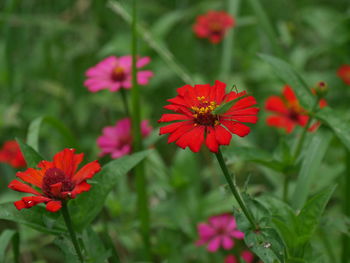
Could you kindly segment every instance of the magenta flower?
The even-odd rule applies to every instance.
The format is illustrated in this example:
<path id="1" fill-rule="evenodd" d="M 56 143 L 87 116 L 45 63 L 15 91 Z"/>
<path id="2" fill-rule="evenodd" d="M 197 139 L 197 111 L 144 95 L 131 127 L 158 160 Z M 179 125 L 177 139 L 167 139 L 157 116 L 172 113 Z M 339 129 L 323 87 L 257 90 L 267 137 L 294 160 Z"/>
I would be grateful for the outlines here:
<path id="1" fill-rule="evenodd" d="M 101 151 L 100 156 L 103 156 L 109 154 L 111 155 L 111 158 L 115 159 L 131 153 L 132 149 L 131 122 L 129 118 L 126 118 L 116 122 L 115 126 L 108 126 L 103 129 L 103 134 L 97 139 L 97 143 Z M 147 120 L 143 120 L 141 124 L 141 128 L 142 136 L 145 137 L 149 135 L 152 129 Z"/>
<path id="2" fill-rule="evenodd" d="M 89 69 L 86 72 L 87 79 L 83 84 L 88 88 L 90 92 L 96 92 L 103 89 L 108 89 L 112 92 L 115 92 L 122 88 L 128 89 L 132 86 L 131 82 L 132 76 L 131 77 L 132 65 L 132 56 L 121 56 L 123 57 L 110 56 Z M 148 84 L 149 80 L 153 75 L 152 71 L 147 70 L 145 71 L 137 71 L 137 81 L 139 85 L 144 85 Z M 143 57 L 138 59 L 137 64 L 136 63 L 137 68 L 141 68 L 146 65 L 150 62 L 150 57 Z"/>
<path id="3" fill-rule="evenodd" d="M 244 262 L 248 263 L 252 263 L 254 259 L 254 254 L 247 250 L 245 250 L 241 252 L 240 256 L 244 261 Z M 236 263 L 240 262 L 239 259 L 238 261 L 234 255 L 228 255 L 225 259 L 224 263 Z"/>
<path id="4" fill-rule="evenodd" d="M 222 215 L 213 216 L 209 218 L 208 223 L 202 223 L 198 224 L 197 228 L 199 235 L 199 240 L 195 243 L 199 246 L 207 244 L 207 250 L 210 252 L 216 252 L 221 246 L 226 250 L 231 250 L 234 246 L 234 238 L 239 239 L 244 239 L 244 233 L 236 229 L 236 223 L 235 219 L 232 215 L 228 214 L 220 214 Z"/>

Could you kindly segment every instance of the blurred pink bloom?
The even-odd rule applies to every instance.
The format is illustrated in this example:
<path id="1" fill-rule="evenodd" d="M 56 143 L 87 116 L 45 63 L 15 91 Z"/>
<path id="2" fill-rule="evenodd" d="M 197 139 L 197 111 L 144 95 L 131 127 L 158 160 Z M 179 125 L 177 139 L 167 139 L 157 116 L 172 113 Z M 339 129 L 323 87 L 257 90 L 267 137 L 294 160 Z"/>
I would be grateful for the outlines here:
<path id="1" fill-rule="evenodd" d="M 107 154 L 111 154 L 111 158 L 115 159 L 131 153 L 132 149 L 131 121 L 128 117 L 119 121 L 113 126 L 108 126 L 103 129 L 103 134 L 97 139 L 97 143 L 101 150 L 100 156 L 103 156 Z M 141 128 L 142 136 L 145 137 L 149 135 L 152 129 L 147 120 L 143 120 L 141 124 Z"/>
<path id="2" fill-rule="evenodd" d="M 118 91 L 121 88 L 130 89 L 132 85 L 131 82 L 132 77 L 131 73 L 132 69 L 132 56 L 121 56 L 123 57 L 110 56 L 89 69 L 86 72 L 87 79 L 83 84 L 88 88 L 90 92 L 96 92 L 103 89 L 108 89 L 112 92 Z M 137 80 L 139 85 L 144 85 L 148 84 L 149 80 L 153 75 L 152 71 L 147 70 L 145 71 L 137 71 Z M 138 59 L 136 64 L 137 68 L 141 68 L 146 65 L 150 62 L 150 57 L 143 57 Z"/>
<path id="3" fill-rule="evenodd" d="M 207 250 L 210 252 L 215 252 L 222 246 L 226 250 L 231 250 L 234 246 L 234 238 L 239 239 L 244 239 L 244 233 L 236 229 L 236 223 L 235 219 L 232 215 L 228 214 L 220 214 L 222 215 L 213 216 L 209 218 L 208 223 L 202 223 L 198 224 L 197 228 L 199 235 L 199 240 L 195 243 L 199 246 L 202 245 L 207 244 Z"/>
<path id="4" fill-rule="evenodd" d="M 240 256 L 244 261 L 244 262 L 248 263 L 252 263 L 254 259 L 254 254 L 247 250 L 243 251 L 242 251 Z M 234 255 L 228 255 L 225 259 L 225 263 L 237 263 L 239 262 Z"/>

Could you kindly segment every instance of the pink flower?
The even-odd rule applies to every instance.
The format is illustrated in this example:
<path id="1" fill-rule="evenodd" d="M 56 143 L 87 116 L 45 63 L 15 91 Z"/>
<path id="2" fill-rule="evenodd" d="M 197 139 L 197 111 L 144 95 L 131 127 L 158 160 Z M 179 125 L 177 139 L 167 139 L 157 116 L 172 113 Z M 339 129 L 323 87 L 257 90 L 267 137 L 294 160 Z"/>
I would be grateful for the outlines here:
<path id="1" fill-rule="evenodd" d="M 111 158 L 115 159 L 123 156 L 129 154 L 132 150 L 131 122 L 129 118 L 126 118 L 116 122 L 115 126 L 108 126 L 103 129 L 103 134 L 97 139 L 97 143 L 101 150 L 100 156 L 103 156 L 107 154 L 111 154 Z M 144 120 L 141 124 L 141 128 L 142 136 L 145 137 L 149 135 L 152 129 L 149 125 L 148 121 Z"/>
<path id="2" fill-rule="evenodd" d="M 108 89 L 112 92 L 118 91 L 121 88 L 130 89 L 132 85 L 131 83 L 132 75 L 131 77 L 132 65 L 132 56 L 121 56 L 123 57 L 110 56 L 89 69 L 86 72 L 87 80 L 83 83 L 88 88 L 90 92 L 96 92 L 103 89 Z M 144 85 L 148 84 L 149 80 L 153 75 L 152 71 L 147 70 L 145 71 L 137 71 L 137 80 L 139 85 Z M 143 57 L 138 59 L 136 65 L 138 69 L 146 65 L 150 62 L 150 57 Z"/>
<path id="3" fill-rule="evenodd" d="M 215 252 L 222 246 L 224 250 L 229 250 L 233 248 L 234 244 L 234 238 L 239 239 L 244 239 L 244 233 L 236 229 L 236 223 L 235 219 L 232 215 L 228 214 L 220 214 L 222 215 L 213 216 L 209 218 L 208 223 L 202 223 L 198 224 L 197 229 L 200 237 L 196 244 L 199 246 L 202 245 L 207 244 L 207 250 L 210 252 Z"/>
<path id="4" fill-rule="evenodd" d="M 240 256 L 244 261 L 244 262 L 248 263 L 252 263 L 254 259 L 254 254 L 247 250 L 243 251 L 242 251 Z M 225 259 L 225 263 L 237 263 L 239 262 L 234 255 L 228 255 Z"/>

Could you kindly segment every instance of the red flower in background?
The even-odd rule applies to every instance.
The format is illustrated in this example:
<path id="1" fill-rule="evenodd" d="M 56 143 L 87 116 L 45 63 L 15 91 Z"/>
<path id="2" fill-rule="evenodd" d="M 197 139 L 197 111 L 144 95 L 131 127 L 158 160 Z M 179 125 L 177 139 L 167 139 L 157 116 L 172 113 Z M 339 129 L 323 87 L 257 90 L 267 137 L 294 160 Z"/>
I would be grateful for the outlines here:
<path id="1" fill-rule="evenodd" d="M 85 180 L 92 178 L 96 173 L 100 171 L 100 166 L 97 161 L 91 162 L 87 164 L 77 171 L 78 166 L 82 162 L 84 154 L 75 154 L 75 149 L 65 149 L 55 155 L 52 162 L 48 161 L 41 161 L 38 165 L 39 169 L 29 168 L 23 172 L 17 172 L 16 176 L 28 184 L 26 184 L 18 180 L 13 180 L 8 187 L 13 190 L 33 194 L 34 196 L 23 197 L 22 199 L 14 203 L 17 209 L 30 208 L 40 203 L 46 203 L 46 209 L 51 212 L 57 212 L 62 206 L 62 201 L 63 201 L 75 198 L 79 194 L 89 190 L 91 186 Z"/>
<path id="2" fill-rule="evenodd" d="M 234 26 L 235 22 L 234 18 L 233 18 L 227 13 L 223 11 L 210 11 L 203 15 L 197 17 L 196 23 L 193 27 L 195 34 L 200 38 L 207 38 L 214 44 L 219 43 L 223 38 L 228 30 Z"/>
<path id="3" fill-rule="evenodd" d="M 254 260 L 254 254 L 251 252 L 247 250 L 245 250 L 240 253 L 240 257 L 242 258 L 245 263 L 252 263 Z M 225 259 L 225 263 L 239 263 L 240 261 L 233 255 L 228 255 Z"/>
<path id="4" fill-rule="evenodd" d="M 0 162 L 6 163 L 10 165 L 15 168 L 21 168 L 26 166 L 26 163 L 19 146 L 17 142 L 13 140 L 9 141 L 6 141 L 3 146 L 0 150 Z"/>
<path id="5" fill-rule="evenodd" d="M 256 123 L 258 119 L 257 116 L 259 109 L 252 106 L 256 105 L 256 99 L 252 96 L 246 96 L 246 91 L 238 93 L 234 92 L 225 93 L 226 84 L 217 80 L 212 87 L 208 84 L 191 86 L 187 85 L 177 89 L 178 95 L 174 98 L 168 100 L 171 104 L 163 108 L 174 111 L 177 114 L 163 114 L 161 118 L 158 122 L 176 122 L 160 128 L 160 135 L 169 133 L 168 143 L 175 142 L 179 147 L 184 148 L 188 147 L 194 152 L 198 152 L 204 142 L 211 152 L 218 152 L 219 145 L 227 145 L 231 142 L 232 133 L 242 137 L 250 133 L 250 128 L 242 123 Z M 211 113 L 221 104 L 238 99 L 236 103 L 232 105 L 230 109 L 224 113 L 219 115 Z"/>
<path id="6" fill-rule="evenodd" d="M 199 239 L 196 244 L 199 246 L 203 245 L 207 245 L 207 250 L 210 252 L 215 252 L 221 247 L 225 250 L 229 250 L 233 248 L 235 244 L 235 239 L 244 239 L 244 233 L 238 230 L 236 224 L 235 218 L 230 214 L 225 213 L 220 215 L 213 216 L 208 219 L 208 223 L 202 223 L 198 224 L 198 229 Z"/>
<path id="7" fill-rule="evenodd" d="M 350 85 L 350 65 L 345 65 L 347 64 L 343 65 L 338 69 L 337 74 L 343 81 L 345 84 Z"/>
<path id="8" fill-rule="evenodd" d="M 274 126 L 280 128 L 284 128 L 287 133 L 291 133 L 294 129 L 297 124 L 303 127 L 307 124 L 309 117 L 307 111 L 303 108 L 301 106 L 293 90 L 289 85 L 285 85 L 283 91 L 282 96 L 270 96 L 267 100 L 265 104 L 265 109 L 274 113 L 276 115 L 269 116 L 266 121 L 269 126 Z M 316 123 L 310 127 L 309 131 L 314 131 L 319 125 L 319 123 Z M 324 108 L 327 104 L 325 100 L 320 100 L 320 108 Z"/>

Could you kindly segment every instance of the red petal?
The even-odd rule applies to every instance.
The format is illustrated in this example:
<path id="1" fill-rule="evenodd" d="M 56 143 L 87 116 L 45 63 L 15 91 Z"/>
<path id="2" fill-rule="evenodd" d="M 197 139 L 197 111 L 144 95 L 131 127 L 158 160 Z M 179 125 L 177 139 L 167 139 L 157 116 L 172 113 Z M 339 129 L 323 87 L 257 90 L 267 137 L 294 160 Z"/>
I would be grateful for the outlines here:
<path id="1" fill-rule="evenodd" d="M 188 85 L 185 85 L 177 89 L 177 93 L 182 96 L 184 96 L 184 95 L 188 89 L 193 88 L 192 86 L 187 84 Z"/>
<path id="2" fill-rule="evenodd" d="M 82 167 L 74 176 L 73 174 L 72 181 L 76 184 L 82 183 L 81 182 L 91 178 L 97 173 L 101 170 L 101 167 L 97 160 L 92 162 L 91 162 Z"/>
<path id="3" fill-rule="evenodd" d="M 167 133 L 171 133 L 175 131 L 175 130 L 185 124 L 183 123 L 185 122 L 176 122 L 160 128 L 160 133 L 158 134 L 162 135 Z"/>
<path id="4" fill-rule="evenodd" d="M 235 134 L 241 137 L 243 137 L 249 134 L 250 130 L 251 129 L 247 126 L 238 122 L 226 121 L 222 121 L 221 123 L 226 127 L 227 127 L 230 132 Z"/>
<path id="5" fill-rule="evenodd" d="M 210 99 L 207 97 L 209 96 L 209 92 L 210 88 L 211 88 L 209 84 L 198 84 L 194 86 L 196 87 L 195 88 L 197 97 L 202 97 L 203 95 L 206 99 L 206 100 Z"/>
<path id="6" fill-rule="evenodd" d="M 256 123 L 258 121 L 258 117 L 256 116 L 237 116 L 233 115 L 228 117 L 224 116 L 220 118 L 221 120 L 232 121 L 246 122 L 251 123 Z"/>
<path id="7" fill-rule="evenodd" d="M 81 182 L 80 184 L 76 185 L 76 186 L 71 193 L 71 198 L 75 198 L 76 196 L 77 195 L 83 192 L 86 192 L 90 190 L 91 186 L 90 184 L 89 184 L 85 181 Z"/>
<path id="8" fill-rule="evenodd" d="M 237 101 L 231 108 L 228 112 L 229 113 L 233 113 L 239 110 L 241 110 L 247 108 L 248 108 L 257 104 L 257 103 L 254 97 L 252 96 L 247 96 L 249 97 L 245 97 Z"/>
<path id="9" fill-rule="evenodd" d="M 43 175 L 42 171 L 31 168 L 29 168 L 25 171 L 21 172 L 17 172 L 16 175 L 18 177 L 25 182 L 29 183 L 36 186 L 40 188 L 42 187 L 42 183 Z"/>
<path id="10" fill-rule="evenodd" d="M 158 120 L 158 122 L 169 122 L 179 120 L 187 120 L 192 119 L 188 116 L 179 114 L 163 114 L 161 118 L 161 119 Z"/>
<path id="11" fill-rule="evenodd" d="M 54 166 L 64 171 L 65 173 L 68 177 L 72 177 L 77 169 L 79 164 L 80 164 L 83 159 L 84 154 L 75 154 L 75 149 L 64 149 L 64 150 L 56 154 L 53 159 Z"/>
<path id="12" fill-rule="evenodd" d="M 204 140 L 204 129 L 206 129 L 202 126 L 197 126 L 188 132 L 182 135 L 176 142 L 176 144 L 180 147 L 184 149 L 185 148 L 188 146 L 193 152 L 197 152 L 199 151 Z"/>
<path id="13" fill-rule="evenodd" d="M 24 209 L 22 208 L 26 208 L 26 207 L 25 203 L 21 200 L 14 202 L 15 207 L 19 210 Z"/>
<path id="14" fill-rule="evenodd" d="M 214 100 L 219 104 L 223 101 L 225 95 L 226 89 L 226 84 L 217 80 L 216 79 L 214 86 L 211 88 L 214 88 L 216 92 Z"/>
<path id="15" fill-rule="evenodd" d="M 177 140 L 184 134 L 194 128 L 194 124 L 190 122 L 183 122 L 181 126 L 172 133 L 169 135 L 168 139 L 168 143 L 169 143 L 173 142 Z"/>
<path id="16" fill-rule="evenodd" d="M 271 96 L 266 100 L 265 105 L 265 109 L 271 111 L 280 113 L 284 114 L 288 114 L 288 109 L 287 107 L 281 98 L 277 96 Z"/>
<path id="17" fill-rule="evenodd" d="M 223 145 L 229 145 L 232 137 L 231 133 L 226 130 L 226 129 L 219 125 L 218 125 L 216 126 L 215 127 L 215 133 L 216 139 L 218 143 L 218 144 Z"/>
<path id="18" fill-rule="evenodd" d="M 215 131 L 212 127 L 208 127 L 210 128 L 207 128 L 206 140 L 206 144 L 210 151 L 216 153 L 218 152 L 218 148 L 219 146 L 217 140 L 216 141 Z"/>
<path id="19" fill-rule="evenodd" d="M 8 186 L 10 189 L 21 192 L 30 193 L 34 194 L 35 195 L 42 195 L 42 194 L 34 189 L 28 185 L 21 182 L 17 180 L 13 180 Z"/>
<path id="20" fill-rule="evenodd" d="M 298 100 L 293 90 L 289 85 L 286 85 L 284 86 L 283 95 L 287 100 L 288 101 L 292 103 L 294 103 L 298 101 Z"/>
<path id="21" fill-rule="evenodd" d="M 56 212 L 60 210 L 62 206 L 62 205 L 61 201 L 52 201 L 48 202 L 46 206 L 46 210 L 52 212 Z"/>
<path id="22" fill-rule="evenodd" d="M 274 126 L 279 128 L 283 128 L 285 129 L 287 133 L 291 133 L 294 129 L 295 125 L 296 124 L 287 118 L 283 116 L 269 116 L 266 121 L 269 126 Z"/>

